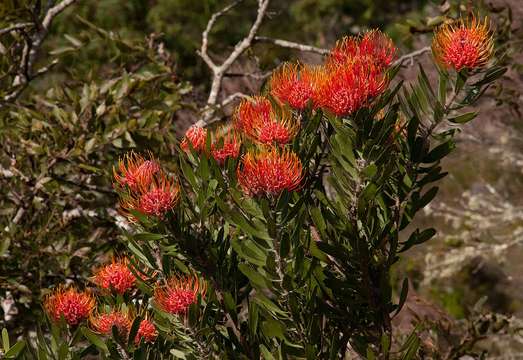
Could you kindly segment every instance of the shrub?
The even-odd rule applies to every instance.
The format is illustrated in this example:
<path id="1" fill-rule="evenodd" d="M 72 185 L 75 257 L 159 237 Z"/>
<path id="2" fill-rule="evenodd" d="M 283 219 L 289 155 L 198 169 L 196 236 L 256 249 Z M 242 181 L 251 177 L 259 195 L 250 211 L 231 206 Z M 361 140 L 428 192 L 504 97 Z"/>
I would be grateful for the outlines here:
<path id="1" fill-rule="evenodd" d="M 413 219 L 437 194 L 435 182 L 445 176 L 440 163 L 455 147 L 454 138 L 461 125 L 474 119 L 476 112 L 465 112 L 506 69 L 494 65 L 491 35 L 486 24 L 474 20 L 443 27 L 435 36 L 433 51 L 439 65 L 437 82 L 430 80 L 420 65 L 417 81 L 407 86 L 394 78 L 400 66 L 394 62 L 395 47 L 387 36 L 377 31 L 339 41 L 320 67 L 285 65 L 275 73 L 262 95 L 243 100 L 230 123 L 220 127 L 191 128 L 171 159 L 158 159 L 149 154 L 123 156 L 114 172 L 114 184 L 120 198 L 120 208 L 133 227 L 126 233 L 128 257 L 108 265 L 123 264 L 101 280 L 103 269 L 95 275 L 95 282 L 102 287 L 97 297 L 97 311 L 81 325 L 68 321 L 68 309 L 59 320 L 55 310 L 50 311 L 51 345 L 41 335 L 35 351 L 52 356 L 69 353 L 78 356 L 98 353 L 116 358 L 278 358 L 343 358 L 354 352 L 370 358 L 415 357 L 420 344 L 414 335 L 403 344 L 392 338 L 392 319 L 401 310 L 407 295 L 408 281 L 395 291 L 390 283 L 391 268 L 405 251 L 432 238 L 435 229 L 415 229 L 404 242 L 399 237 Z"/>

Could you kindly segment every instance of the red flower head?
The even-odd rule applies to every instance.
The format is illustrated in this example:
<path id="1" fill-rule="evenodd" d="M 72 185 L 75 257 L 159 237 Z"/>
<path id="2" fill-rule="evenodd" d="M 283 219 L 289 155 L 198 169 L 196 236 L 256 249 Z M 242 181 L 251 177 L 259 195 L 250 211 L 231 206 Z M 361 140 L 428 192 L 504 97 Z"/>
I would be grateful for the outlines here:
<path id="1" fill-rule="evenodd" d="M 361 56 L 367 57 L 371 61 L 371 65 L 375 66 L 378 70 L 383 70 L 392 64 L 397 50 L 392 40 L 385 34 L 378 30 L 373 30 L 366 33 L 361 39 L 359 46 L 360 57 Z"/>
<path id="2" fill-rule="evenodd" d="M 473 18 L 469 21 L 460 20 L 456 23 L 443 25 L 435 34 L 432 45 L 432 49 L 436 60 L 441 66 L 454 68 L 458 71 L 464 68 L 472 69 L 484 66 L 490 59 L 493 49 L 493 42 L 492 35 L 490 30 L 488 18 L 482 22 Z"/>
<path id="3" fill-rule="evenodd" d="M 296 189 L 300 186 L 303 176 L 303 170 L 301 162 L 297 155 L 293 152 L 287 149 L 280 151 L 276 148 L 265 148 L 255 152 L 250 152 L 243 156 L 241 164 L 237 170 L 238 181 L 244 192 L 251 196 L 261 195 L 276 196 L 285 190 L 292 191 Z"/>
<path id="4" fill-rule="evenodd" d="M 167 280 L 166 286 L 156 287 L 154 294 L 154 299 L 157 305 L 164 311 L 171 314 L 186 314 L 190 305 L 196 302 L 199 293 L 204 298 L 206 291 L 206 286 L 205 282 L 200 282 L 197 276 L 193 275 L 194 276 L 172 277 Z"/>
<path id="5" fill-rule="evenodd" d="M 396 53 L 396 49 L 392 41 L 389 37 L 378 30 L 373 30 L 366 33 L 361 37 L 345 37 L 340 41 L 338 41 L 332 50 L 326 62 L 330 65 L 342 65 L 348 63 L 361 62 L 370 65 L 378 71 L 382 71 L 391 65 Z"/>
<path id="6" fill-rule="evenodd" d="M 47 296 L 44 301 L 44 307 L 51 320 L 55 322 L 60 322 L 62 314 L 68 325 L 76 325 L 88 317 L 91 313 L 95 305 L 95 300 L 91 293 L 87 292 L 80 292 L 74 288 L 65 289 L 64 287 L 58 287 L 52 294 Z"/>
<path id="7" fill-rule="evenodd" d="M 197 151 L 203 151 L 205 148 L 206 139 L 207 135 L 207 129 L 203 128 L 196 125 L 192 125 L 187 131 L 181 143 L 180 142 L 180 147 L 185 151 L 190 151 L 189 142 L 193 148 Z"/>
<path id="8" fill-rule="evenodd" d="M 282 145 L 290 142 L 296 135 L 299 129 L 299 122 L 295 120 L 291 113 L 282 107 L 276 112 L 271 103 L 268 99 L 261 97 L 257 97 L 253 100 L 245 100 L 240 103 L 235 116 L 235 127 L 241 129 L 243 133 L 256 142 L 263 144 L 278 144 Z"/>
<path id="9" fill-rule="evenodd" d="M 114 289 L 117 293 L 122 294 L 128 290 L 133 288 L 136 282 L 136 278 L 129 268 L 129 262 L 127 258 L 121 259 L 113 259 L 112 263 L 99 268 L 95 273 L 93 280 L 97 285 L 104 289 L 109 290 Z"/>
<path id="10" fill-rule="evenodd" d="M 254 124 L 267 122 L 271 120 L 272 113 L 273 111 L 271 102 L 267 98 L 260 96 L 255 96 L 251 98 L 242 100 L 236 110 L 234 116 L 234 127 L 239 131 L 245 131 L 252 128 Z"/>
<path id="11" fill-rule="evenodd" d="M 385 89 L 387 84 L 386 77 L 378 71 L 372 65 L 359 63 L 347 64 L 343 65 L 334 65 L 329 67 L 329 71 L 319 91 L 318 100 L 321 106 L 338 116 L 342 116 L 349 115 L 366 106 L 371 99 L 379 94 Z"/>
<path id="12" fill-rule="evenodd" d="M 112 327 L 115 325 L 120 336 L 127 337 L 131 327 L 132 320 L 128 312 L 121 311 L 117 310 L 113 310 L 108 313 L 100 313 L 95 316 L 90 318 L 90 322 L 93 330 L 101 334 L 108 335 L 112 335 Z"/>
<path id="13" fill-rule="evenodd" d="M 120 202 L 121 206 L 125 213 L 131 221 L 135 221 L 134 217 L 130 212 L 132 209 L 148 216 L 155 216 L 162 219 L 166 213 L 176 206 L 179 200 L 179 193 L 180 189 L 178 184 L 174 181 L 170 180 L 164 172 L 159 172 L 154 177 L 152 182 L 146 187 L 142 187 L 136 192 L 132 192 L 123 196 Z"/>
<path id="14" fill-rule="evenodd" d="M 314 98 L 317 82 L 318 67 L 304 66 L 297 64 L 286 63 L 274 72 L 270 80 L 271 94 L 282 103 L 289 104 L 292 108 L 302 110 L 306 107 L 310 100 L 314 100 Z"/>
<path id="15" fill-rule="evenodd" d="M 128 186 L 132 191 L 136 191 L 139 187 L 148 186 L 152 180 L 153 176 L 160 171 L 160 167 L 157 161 L 149 153 L 146 158 L 131 151 L 124 156 L 124 158 L 119 160 L 118 170 L 113 167 L 114 180 L 122 187 Z"/>
<path id="16" fill-rule="evenodd" d="M 135 344 L 139 344 L 142 339 L 146 342 L 153 343 L 157 337 L 158 336 L 158 332 L 155 326 L 151 321 L 146 318 L 140 322 L 140 324 L 135 339 Z"/>
<path id="17" fill-rule="evenodd" d="M 241 141 L 239 136 L 234 131 L 222 129 L 217 129 L 213 135 L 214 139 L 211 148 L 211 155 L 219 164 L 223 165 L 228 157 L 237 158 L 239 155 L 241 145 Z"/>

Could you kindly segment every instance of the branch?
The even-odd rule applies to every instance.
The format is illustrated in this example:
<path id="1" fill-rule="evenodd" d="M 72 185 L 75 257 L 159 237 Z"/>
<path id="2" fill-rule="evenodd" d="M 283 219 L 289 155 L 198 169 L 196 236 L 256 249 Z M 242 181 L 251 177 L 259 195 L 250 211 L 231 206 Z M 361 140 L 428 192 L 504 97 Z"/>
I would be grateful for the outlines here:
<path id="1" fill-rule="evenodd" d="M 42 44 L 47 36 L 50 28 L 55 17 L 65 10 L 65 9 L 79 0 L 63 0 L 63 1 L 49 8 L 40 24 L 35 23 L 37 31 L 30 36 L 25 34 L 26 38 L 20 61 L 18 72 L 13 80 L 12 85 L 16 89 L 4 97 L 3 102 L 6 103 L 16 100 L 34 77 L 40 75 L 49 69 L 54 63 L 39 70 L 33 76 L 33 67 L 35 63 Z M 21 30 L 28 26 L 21 26 L 26 24 L 15 24 L 18 25 L 15 29 Z M 10 28 L 0 30 L 0 35 L 5 31 Z M 0 108 L 4 105 L 0 104 Z"/>
<path id="2" fill-rule="evenodd" d="M 265 16 L 270 0 L 258 0 L 258 8 L 256 18 L 247 36 L 235 45 L 234 49 L 224 61 L 219 65 L 215 64 L 208 54 L 208 37 L 211 30 L 218 18 L 230 10 L 243 0 L 237 0 L 213 15 L 209 21 L 205 30 L 202 34 L 202 45 L 199 54 L 212 71 L 213 75 L 211 86 L 206 108 L 204 109 L 202 119 L 196 124 L 202 124 L 199 126 L 205 126 L 214 113 L 216 106 L 223 79 L 227 71 L 243 52 L 251 46 L 255 36 L 258 31 Z"/>
<path id="3" fill-rule="evenodd" d="M 427 46 L 420 49 L 404 55 L 397 59 L 392 65 L 394 66 L 398 65 L 402 65 L 404 61 L 409 60 L 409 64 L 411 67 L 414 63 L 414 58 L 422 55 L 427 52 L 431 51 L 431 46 Z"/>
<path id="4" fill-rule="evenodd" d="M 17 23 L 19 24 L 14 24 L 6 28 L 0 29 L 0 36 L 4 34 L 8 33 L 15 30 L 21 30 L 31 26 L 35 24 L 32 23 Z"/>
<path id="5" fill-rule="evenodd" d="M 260 36 L 256 36 L 254 40 L 258 42 L 262 42 L 271 43 L 278 46 L 298 50 L 304 52 L 309 52 L 316 53 L 322 55 L 327 55 L 330 51 L 327 49 L 317 47 L 293 42 L 285 40 L 279 39 L 274 39 L 266 37 Z"/>

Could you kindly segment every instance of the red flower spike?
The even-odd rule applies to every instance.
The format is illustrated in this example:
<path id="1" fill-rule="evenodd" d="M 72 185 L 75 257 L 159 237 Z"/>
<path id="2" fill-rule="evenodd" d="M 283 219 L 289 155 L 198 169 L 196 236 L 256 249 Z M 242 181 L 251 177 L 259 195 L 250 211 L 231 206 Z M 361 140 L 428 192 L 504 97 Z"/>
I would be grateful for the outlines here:
<path id="1" fill-rule="evenodd" d="M 395 57 L 397 50 L 392 40 L 385 34 L 378 30 L 373 30 L 366 33 L 360 41 L 359 48 L 360 56 L 368 57 L 371 61 L 371 65 L 375 66 L 378 70 L 383 70 L 391 65 Z"/>
<path id="2" fill-rule="evenodd" d="M 339 65 L 344 64 L 348 61 L 350 61 L 359 54 L 359 41 L 357 37 L 350 36 L 350 37 L 345 36 L 340 40 L 337 41 L 333 49 L 331 49 L 330 53 L 327 59 L 327 65 Z"/>
<path id="3" fill-rule="evenodd" d="M 234 127 L 239 131 L 245 131 L 252 128 L 254 124 L 270 121 L 273 110 L 271 102 L 267 98 L 260 96 L 255 96 L 251 98 L 242 100 L 236 109 L 233 119 Z"/>
<path id="4" fill-rule="evenodd" d="M 280 151 L 276 148 L 265 148 L 255 152 L 250 152 L 243 156 L 241 163 L 237 170 L 237 175 L 238 181 L 244 192 L 250 196 L 264 195 L 271 196 L 278 196 L 283 190 L 291 191 L 295 190 L 300 186 L 303 176 L 303 170 L 301 162 L 297 155 L 293 152 L 287 149 Z"/>
<path id="5" fill-rule="evenodd" d="M 320 88 L 318 98 L 320 105 L 338 116 L 342 116 L 349 115 L 366 106 L 370 100 L 380 94 L 386 88 L 387 82 L 385 76 L 379 72 L 376 68 L 366 64 L 359 63 L 329 66 L 329 72 Z"/>
<path id="6" fill-rule="evenodd" d="M 435 34 L 432 45 L 432 50 L 437 63 L 443 67 L 452 68 L 458 71 L 462 69 L 474 69 L 484 66 L 489 60 L 493 51 L 493 40 L 488 18 L 485 18 L 483 23 L 473 18 L 469 21 L 461 20 L 457 22 L 443 25 Z"/>
<path id="7" fill-rule="evenodd" d="M 136 192 L 132 192 L 121 198 L 120 205 L 125 215 L 132 221 L 136 220 L 130 211 L 135 210 L 147 216 L 155 216 L 159 218 L 164 218 L 165 214 L 176 206 L 179 200 L 179 193 L 180 189 L 178 184 L 174 181 L 168 179 L 164 172 L 159 172 L 154 178 L 148 187 L 142 187 Z"/>
<path id="8" fill-rule="evenodd" d="M 205 146 L 207 134 L 207 129 L 194 125 L 187 130 L 183 139 L 180 145 L 181 149 L 185 151 L 190 151 L 189 142 L 195 150 L 199 152 L 205 150 Z"/>
<path id="9" fill-rule="evenodd" d="M 91 328 L 96 332 L 105 335 L 112 335 L 112 327 L 115 325 L 120 336 L 127 337 L 131 327 L 132 320 L 128 312 L 125 312 L 117 310 L 114 310 L 108 313 L 100 313 L 95 316 L 90 318 Z"/>
<path id="10" fill-rule="evenodd" d="M 199 293 L 204 298 L 206 291 L 206 283 L 199 280 L 195 275 L 191 276 L 177 277 L 172 277 L 167 280 L 166 286 L 156 287 L 154 291 L 154 300 L 159 307 L 164 311 L 168 313 L 181 315 L 186 314 L 190 305 L 196 302 Z"/>
<path id="11" fill-rule="evenodd" d="M 113 259 L 112 263 L 99 268 L 95 273 L 93 280 L 99 287 L 108 290 L 114 289 L 117 293 L 122 294 L 134 287 L 136 282 L 136 278 L 129 268 L 129 262 L 127 258 L 117 260 Z"/>
<path id="12" fill-rule="evenodd" d="M 397 50 L 390 38 L 379 30 L 373 30 L 366 33 L 361 37 L 346 37 L 336 43 L 327 60 L 327 65 L 343 65 L 349 63 L 359 62 L 367 64 L 371 66 L 380 72 L 384 70 L 392 64 Z"/>
<path id="13" fill-rule="evenodd" d="M 289 105 L 294 109 L 303 110 L 314 96 L 315 85 L 314 78 L 314 71 L 310 67 L 297 64 L 286 63 L 274 72 L 270 80 L 271 94 L 282 103 L 285 103 Z"/>
<path id="14" fill-rule="evenodd" d="M 52 294 L 47 296 L 44 301 L 44 308 L 52 321 L 55 322 L 59 322 L 62 316 L 63 316 L 67 324 L 72 326 L 78 324 L 85 319 L 89 317 L 95 305 L 95 300 L 91 293 L 85 291 L 81 292 L 73 288 L 66 289 L 60 286 Z"/>
<path id="15" fill-rule="evenodd" d="M 223 134 L 224 129 L 218 129 L 215 134 L 215 138 L 211 147 L 211 155 L 220 165 L 224 164 L 227 158 L 237 158 L 239 155 L 241 144 L 241 139 L 235 132 L 230 130 Z"/>
<path id="16" fill-rule="evenodd" d="M 146 157 L 137 154 L 131 151 L 132 152 L 126 154 L 123 159 L 119 159 L 118 170 L 113 167 L 114 180 L 122 187 L 128 187 L 130 190 L 135 191 L 140 187 L 148 186 L 155 174 L 160 171 L 160 167 L 157 161 L 150 154 Z"/>
<path id="17" fill-rule="evenodd" d="M 290 142 L 296 135 L 299 129 L 299 122 L 297 122 L 290 112 L 282 108 L 277 113 L 268 99 L 261 97 L 257 97 L 252 100 L 246 100 L 242 101 L 236 111 L 235 120 L 235 128 L 240 129 L 246 135 L 257 143 L 266 144 L 277 144 L 282 145 Z"/>
<path id="18" fill-rule="evenodd" d="M 139 344 L 143 338 L 144 342 L 153 343 L 156 339 L 158 335 L 158 332 L 155 326 L 151 321 L 146 318 L 146 319 L 142 320 L 140 323 L 136 336 L 134 340 L 135 344 Z"/>

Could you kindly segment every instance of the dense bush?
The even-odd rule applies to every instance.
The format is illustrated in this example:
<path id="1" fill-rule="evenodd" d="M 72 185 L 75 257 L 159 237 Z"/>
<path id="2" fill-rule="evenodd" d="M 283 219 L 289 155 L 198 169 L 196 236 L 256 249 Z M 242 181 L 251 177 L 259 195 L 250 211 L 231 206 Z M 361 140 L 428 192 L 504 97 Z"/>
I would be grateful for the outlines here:
<path id="1" fill-rule="evenodd" d="M 403 342 L 392 338 L 391 320 L 399 312 L 407 296 L 408 281 L 395 290 L 390 282 L 391 269 L 403 252 L 432 238 L 435 229 L 416 230 L 402 242 L 399 235 L 437 194 L 435 182 L 446 175 L 439 162 L 454 149 L 454 137 L 461 125 L 474 119 L 476 112 L 465 112 L 506 69 L 497 66 L 488 22 L 468 20 L 439 28 L 432 45 L 439 78 L 430 80 L 420 66 L 416 83 L 406 85 L 395 79 L 400 64 L 394 62 L 397 51 L 390 38 L 376 31 L 340 40 L 321 66 L 286 64 L 276 70 L 261 95 L 243 100 L 225 126 L 191 127 L 179 147 L 169 126 L 189 86 L 177 80 L 172 63 L 152 37 L 147 43 L 123 40 L 81 19 L 103 39 L 122 52 L 117 57 L 127 71 L 79 84 L 54 87 L 20 108 L 9 103 L 3 105 L 0 138 L 10 162 L 2 164 L 3 177 L 9 179 L 8 192 L 0 199 L 3 211 L 14 221 L 5 221 L 2 251 L 9 292 L 26 292 L 28 303 L 43 301 L 48 322 L 31 343 L 22 340 L 12 347 L 6 332 L 2 333 L 5 355 L 32 358 L 79 358 L 90 354 L 115 358 L 341 358 L 357 353 L 368 358 L 413 358 L 419 355 L 419 340 L 414 333 Z M 120 251 L 112 261 L 91 256 L 115 247 Z M 136 147 L 151 151 L 117 156 L 122 150 Z M 119 232 L 105 222 L 112 216 L 122 224 Z M 42 284 L 56 283 L 55 290 L 41 292 Z M 110 242 L 120 236 L 127 249 Z M 52 258 L 42 269 L 39 256 Z M 91 284 L 84 281 L 94 264 Z M 112 208 L 119 195 L 119 214 Z M 25 241 L 33 233 L 39 235 L 31 242 Z M 86 39 L 68 39 L 73 45 Z"/>

